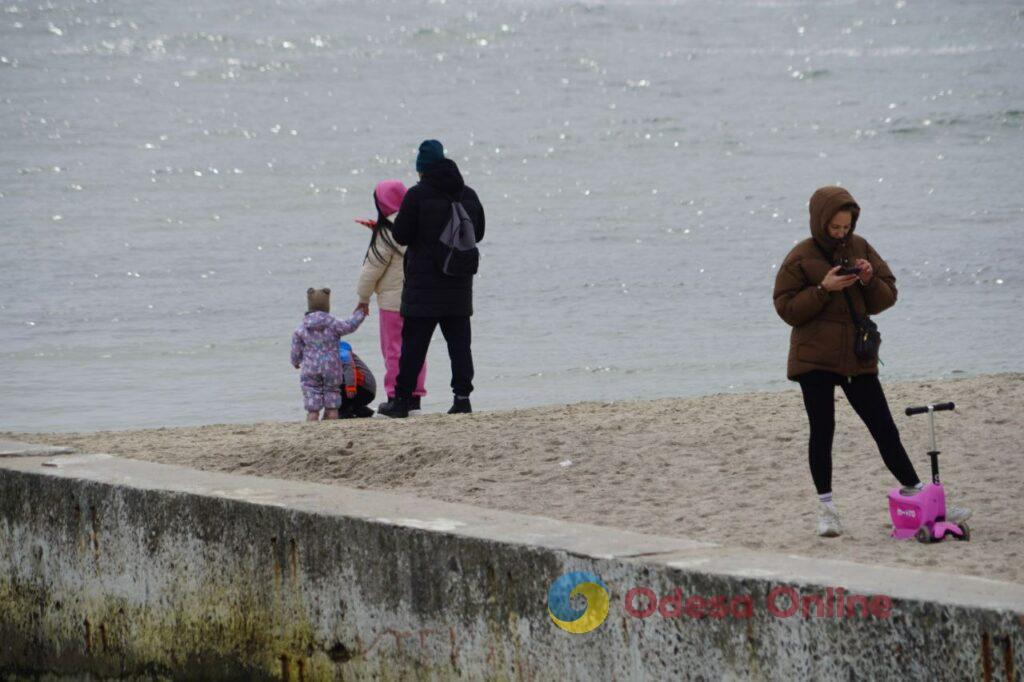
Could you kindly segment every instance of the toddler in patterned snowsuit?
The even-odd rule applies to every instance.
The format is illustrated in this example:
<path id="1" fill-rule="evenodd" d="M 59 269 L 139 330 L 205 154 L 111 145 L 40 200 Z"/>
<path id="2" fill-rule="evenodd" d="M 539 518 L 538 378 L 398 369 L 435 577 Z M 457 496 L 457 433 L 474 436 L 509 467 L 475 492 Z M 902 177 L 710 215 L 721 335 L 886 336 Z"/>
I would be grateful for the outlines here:
<path id="1" fill-rule="evenodd" d="M 341 401 L 341 387 L 343 383 L 343 369 L 338 350 L 340 337 L 354 332 L 364 320 L 364 313 L 357 309 L 348 319 L 340 320 L 330 315 L 330 288 L 318 289 L 308 288 L 307 293 L 308 310 L 302 323 L 293 334 L 291 345 L 291 361 L 294 367 L 301 370 L 300 381 L 308 421 L 319 421 L 320 409 L 324 410 L 324 419 L 336 419 Z"/>

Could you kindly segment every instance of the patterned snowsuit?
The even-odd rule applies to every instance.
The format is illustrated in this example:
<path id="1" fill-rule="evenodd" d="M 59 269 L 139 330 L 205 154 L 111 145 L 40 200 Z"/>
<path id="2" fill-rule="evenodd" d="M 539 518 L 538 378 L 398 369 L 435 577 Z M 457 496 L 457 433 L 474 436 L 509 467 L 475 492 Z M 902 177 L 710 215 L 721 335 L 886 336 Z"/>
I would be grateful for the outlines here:
<path id="1" fill-rule="evenodd" d="M 339 337 L 355 332 L 365 317 L 361 311 L 356 311 L 349 319 L 339 320 L 328 313 L 316 311 L 306 314 L 302 324 L 294 332 L 291 345 L 291 361 L 293 366 L 301 367 L 300 381 L 306 411 L 313 412 L 322 409 L 337 409 L 341 404 L 341 388 L 343 381 L 343 369 L 338 351 Z"/>

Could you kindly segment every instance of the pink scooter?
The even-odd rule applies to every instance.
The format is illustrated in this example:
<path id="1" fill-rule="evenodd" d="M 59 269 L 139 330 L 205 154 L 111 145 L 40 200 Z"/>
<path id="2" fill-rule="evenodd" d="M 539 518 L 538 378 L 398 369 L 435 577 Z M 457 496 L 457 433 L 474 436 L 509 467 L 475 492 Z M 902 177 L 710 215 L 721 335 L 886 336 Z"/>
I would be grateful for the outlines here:
<path id="1" fill-rule="evenodd" d="M 934 412 L 955 409 L 954 403 L 949 402 L 917 407 L 908 407 L 905 412 L 909 416 L 928 413 L 932 448 L 928 453 L 931 460 L 932 481 L 913 495 L 903 495 L 899 487 L 893 489 L 888 495 L 890 516 L 893 524 L 891 536 L 897 539 L 907 539 L 913 536 L 920 542 L 925 543 L 942 541 L 948 533 L 956 539 L 966 541 L 970 539 L 970 531 L 966 523 L 955 524 L 945 521 L 946 509 L 944 490 L 939 479 L 938 456 L 935 435 Z"/>

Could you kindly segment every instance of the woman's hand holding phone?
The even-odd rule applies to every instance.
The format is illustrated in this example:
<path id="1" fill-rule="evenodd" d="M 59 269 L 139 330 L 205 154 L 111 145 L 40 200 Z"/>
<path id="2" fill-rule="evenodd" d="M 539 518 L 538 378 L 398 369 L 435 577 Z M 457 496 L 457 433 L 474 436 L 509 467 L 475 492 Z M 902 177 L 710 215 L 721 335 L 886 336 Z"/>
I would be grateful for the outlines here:
<path id="1" fill-rule="evenodd" d="M 859 269 L 858 277 L 863 285 L 868 285 L 873 277 L 873 268 L 870 262 L 865 259 L 858 259 L 855 264 Z"/>
<path id="2" fill-rule="evenodd" d="M 828 291 L 839 291 L 850 286 L 860 278 L 857 274 L 844 275 L 838 274 L 843 266 L 836 266 L 830 269 L 822 281 L 821 286 Z"/>

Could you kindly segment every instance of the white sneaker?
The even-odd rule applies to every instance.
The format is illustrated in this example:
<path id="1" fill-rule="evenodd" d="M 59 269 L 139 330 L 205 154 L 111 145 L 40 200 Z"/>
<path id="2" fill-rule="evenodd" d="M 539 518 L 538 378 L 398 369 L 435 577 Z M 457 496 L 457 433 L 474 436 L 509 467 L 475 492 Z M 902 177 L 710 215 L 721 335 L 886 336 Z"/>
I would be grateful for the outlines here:
<path id="1" fill-rule="evenodd" d="M 949 505 L 946 509 L 946 521 L 955 524 L 960 524 L 967 521 L 972 516 L 972 510 L 968 508 Z"/>
<path id="2" fill-rule="evenodd" d="M 842 527 L 838 512 L 834 507 L 830 507 L 823 502 L 819 502 L 818 523 L 818 535 L 822 537 L 836 537 L 842 535 Z"/>

